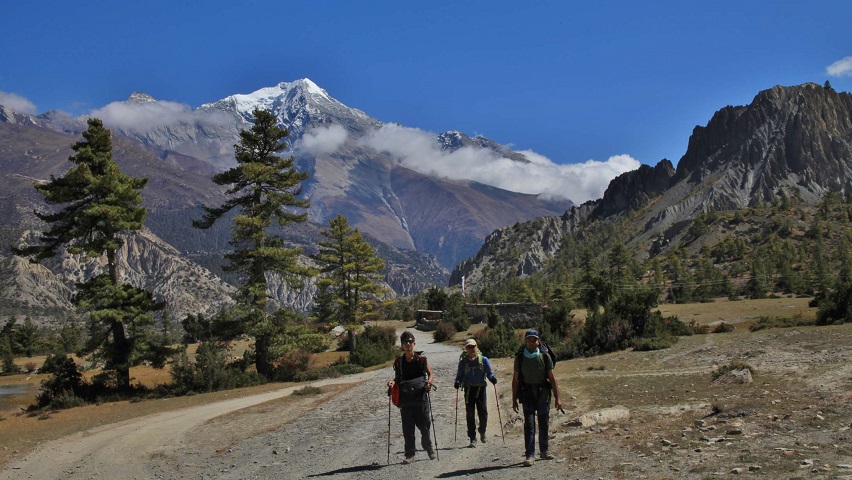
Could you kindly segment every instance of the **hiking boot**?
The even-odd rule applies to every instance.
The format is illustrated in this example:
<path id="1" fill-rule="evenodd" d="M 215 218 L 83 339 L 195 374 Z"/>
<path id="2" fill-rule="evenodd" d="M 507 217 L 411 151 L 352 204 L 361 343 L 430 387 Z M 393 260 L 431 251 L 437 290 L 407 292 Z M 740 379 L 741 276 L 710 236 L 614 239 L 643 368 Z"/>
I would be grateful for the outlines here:
<path id="1" fill-rule="evenodd" d="M 486 436 L 484 432 L 482 432 L 481 431 L 480 436 L 481 443 L 485 444 L 486 442 Z"/>
<path id="2" fill-rule="evenodd" d="M 467 446 L 470 448 L 476 448 L 477 443 L 476 438 L 471 438 L 470 440 L 470 444 Z"/>
<path id="3" fill-rule="evenodd" d="M 545 460 L 553 460 L 555 457 L 553 455 L 546 451 L 540 453 L 540 459 Z"/>
<path id="4" fill-rule="evenodd" d="M 414 463 L 414 457 L 412 456 L 410 457 L 405 457 L 403 461 L 402 462 L 403 465 L 406 465 Z"/>
<path id="5" fill-rule="evenodd" d="M 531 457 L 527 457 L 523 463 L 523 464 L 525 467 L 529 467 L 533 466 L 535 462 L 535 457 L 533 456 L 529 456 Z"/>
<path id="6" fill-rule="evenodd" d="M 427 452 L 430 460 L 435 460 L 437 457 L 436 453 L 434 450 L 430 450 Z"/>

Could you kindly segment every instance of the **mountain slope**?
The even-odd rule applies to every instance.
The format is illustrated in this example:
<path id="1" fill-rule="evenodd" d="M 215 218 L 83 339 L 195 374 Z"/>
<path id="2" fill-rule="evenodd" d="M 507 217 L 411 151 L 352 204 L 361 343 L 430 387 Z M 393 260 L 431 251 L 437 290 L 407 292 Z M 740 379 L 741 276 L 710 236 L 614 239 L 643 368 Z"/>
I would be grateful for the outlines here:
<path id="1" fill-rule="evenodd" d="M 686 238 L 695 218 L 706 212 L 727 211 L 774 202 L 782 196 L 796 199 L 801 206 L 813 206 L 828 192 L 852 192 L 852 95 L 809 83 L 790 87 L 777 86 L 757 94 L 750 105 L 737 107 L 728 106 L 716 112 L 706 127 L 696 127 L 689 141 L 688 149 L 674 170 L 669 160 L 663 160 L 655 167 L 643 166 L 639 170 L 621 175 L 612 181 L 601 199 L 573 208 L 566 216 L 534 221 L 500 229 L 491 234 L 477 255 L 460 263 L 451 275 L 451 284 L 460 284 L 462 275 L 471 288 L 513 277 L 522 277 L 541 270 L 559 253 L 559 247 L 554 248 L 552 240 L 572 233 L 582 238 L 585 226 L 595 220 L 619 226 L 628 237 L 621 240 L 635 251 L 637 258 L 645 258 L 665 252 Z"/>

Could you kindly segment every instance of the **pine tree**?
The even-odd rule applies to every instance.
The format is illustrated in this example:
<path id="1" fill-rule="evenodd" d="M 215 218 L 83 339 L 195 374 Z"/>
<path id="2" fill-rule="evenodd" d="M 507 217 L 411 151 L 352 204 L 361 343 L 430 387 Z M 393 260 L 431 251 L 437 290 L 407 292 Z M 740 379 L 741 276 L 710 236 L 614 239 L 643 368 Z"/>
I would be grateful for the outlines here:
<path id="1" fill-rule="evenodd" d="M 286 247 L 282 239 L 270 231 L 274 225 L 283 226 L 306 221 L 310 201 L 299 197 L 302 183 L 309 175 L 294 168 L 294 157 L 282 158 L 276 154 L 288 147 L 284 141 L 289 132 L 277 126 L 275 117 L 268 111 L 257 109 L 252 112 L 255 122 L 251 129 L 240 131 L 240 141 L 235 147 L 236 166 L 213 177 L 214 183 L 228 187 L 227 194 L 231 197 L 219 207 L 204 207 L 206 214 L 203 219 L 192 222 L 196 228 L 206 229 L 233 210 L 239 212 L 233 219 L 231 246 L 235 249 L 225 257 L 229 262 L 224 270 L 236 272 L 242 276 L 236 297 L 237 303 L 236 314 L 242 325 L 242 332 L 253 336 L 255 343 L 255 365 L 258 372 L 269 379 L 273 374 L 273 360 L 270 356 L 277 338 L 284 330 L 284 325 L 269 310 L 269 297 L 267 293 L 267 273 L 279 273 L 291 287 L 301 287 L 304 276 L 312 276 L 314 271 L 297 263 L 302 249 Z"/>
<path id="2" fill-rule="evenodd" d="M 77 286 L 81 293 L 75 296 L 74 301 L 78 308 L 90 315 L 90 338 L 87 352 L 103 357 L 106 370 L 115 371 L 118 388 L 126 389 L 130 386 L 129 369 L 135 354 L 134 348 L 144 342 L 145 331 L 142 327 L 152 321 L 151 311 L 163 308 L 144 290 L 120 284 L 116 256 L 116 251 L 124 245 L 123 235 L 142 229 L 147 210 L 142 205 L 141 191 L 147 183 L 147 179 L 128 176 L 122 172 L 112 158 L 111 133 L 98 118 L 88 119 L 88 128 L 83 134 L 84 140 L 71 145 L 75 153 L 68 160 L 74 164 L 63 177 L 51 177 L 49 182 L 34 185 L 48 205 L 64 205 L 60 210 L 52 212 L 36 212 L 36 216 L 50 227 L 39 236 L 39 245 L 27 245 L 14 250 L 16 254 L 28 257 L 35 262 L 56 256 L 63 247 L 69 254 L 82 254 L 94 258 L 106 256 L 107 274 L 96 276 Z M 88 301 L 93 297 L 97 298 L 97 302 Z M 121 292 L 121 297 L 110 297 Z"/>
<path id="3" fill-rule="evenodd" d="M 327 240 L 318 243 L 319 251 L 312 257 L 322 265 L 321 270 L 323 277 L 319 282 L 324 301 L 323 309 L 333 311 L 328 317 L 338 324 L 346 326 L 350 336 L 350 351 L 354 350 L 355 340 L 355 331 L 372 311 L 372 301 L 385 291 L 380 282 L 385 264 L 357 229 L 352 229 L 344 216 L 339 215 L 329 221 L 329 228 L 320 232 Z"/>

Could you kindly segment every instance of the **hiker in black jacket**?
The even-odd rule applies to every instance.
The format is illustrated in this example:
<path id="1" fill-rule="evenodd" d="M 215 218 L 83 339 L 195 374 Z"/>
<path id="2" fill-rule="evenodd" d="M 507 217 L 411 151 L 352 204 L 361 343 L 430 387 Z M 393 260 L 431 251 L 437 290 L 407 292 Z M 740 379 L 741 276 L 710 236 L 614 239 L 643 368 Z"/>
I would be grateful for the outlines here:
<path id="1" fill-rule="evenodd" d="M 537 331 L 531 329 L 525 333 L 525 345 L 521 353 L 517 355 L 515 361 L 512 387 L 513 409 L 516 413 L 520 410 L 518 404 L 520 398 L 523 407 L 524 419 L 525 453 L 525 466 L 532 466 L 535 461 L 536 416 L 538 419 L 538 431 L 540 455 L 542 459 L 550 460 L 554 458 L 548 451 L 548 437 L 549 415 L 551 392 L 554 396 L 557 410 L 562 408 L 557 385 L 553 370 L 553 362 L 548 354 L 543 353 L 540 348 L 539 335 Z"/>
<path id="2" fill-rule="evenodd" d="M 402 427 L 405 444 L 405 458 L 403 464 L 413 463 L 416 451 L 415 442 L 415 426 L 419 429 L 421 436 L 421 446 L 427 453 L 430 459 L 434 460 L 436 456 L 430 436 L 430 414 L 426 396 L 432 387 L 433 377 L 431 369 L 425 356 L 414 350 L 415 342 L 414 335 L 406 330 L 400 337 L 403 353 L 394 361 L 394 380 L 387 382 L 388 387 L 392 389 L 395 384 L 399 384 L 399 406 L 401 414 Z"/>
<path id="3" fill-rule="evenodd" d="M 465 352 L 460 356 L 454 385 L 456 389 L 462 388 L 464 392 L 464 399 L 467 427 L 467 434 L 470 441 L 469 448 L 475 448 L 477 443 L 476 432 L 476 416 L 474 410 L 478 411 L 480 439 L 482 443 L 486 443 L 486 430 L 488 417 L 487 408 L 487 379 L 493 384 L 497 384 L 497 379 L 492 370 L 489 359 L 480 353 L 475 339 L 468 339 L 465 344 Z"/>

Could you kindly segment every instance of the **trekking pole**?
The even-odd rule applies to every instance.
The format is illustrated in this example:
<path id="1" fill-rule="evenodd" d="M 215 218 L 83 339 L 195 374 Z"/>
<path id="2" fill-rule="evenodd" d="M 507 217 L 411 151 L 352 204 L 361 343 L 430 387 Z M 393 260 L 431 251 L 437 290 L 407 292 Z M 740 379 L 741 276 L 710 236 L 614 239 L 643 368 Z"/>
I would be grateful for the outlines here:
<path id="1" fill-rule="evenodd" d="M 434 439 L 434 450 L 436 454 L 436 460 L 440 460 L 439 458 L 437 440 L 437 434 L 435 426 L 434 418 L 432 410 L 431 397 L 430 393 L 427 391 L 427 399 L 429 407 L 430 415 L 430 420 L 431 420 Z M 431 389 L 437 389 L 433 384 Z"/>
<path id="2" fill-rule="evenodd" d="M 496 384 L 493 384 L 494 388 L 495 395 L 495 399 L 497 406 L 498 412 L 498 416 L 500 423 L 501 435 L 503 440 L 504 446 L 505 444 L 505 436 L 503 427 L 502 416 L 500 410 L 499 399 L 496 388 Z"/>
<path id="3" fill-rule="evenodd" d="M 455 425 L 454 438 L 454 442 L 457 442 L 457 438 L 458 416 L 458 406 L 459 392 L 457 388 L 456 390 L 455 411 Z"/>
<path id="4" fill-rule="evenodd" d="M 389 393 L 388 398 L 388 425 L 387 448 L 387 464 L 389 467 L 390 461 L 390 446 L 391 424 L 391 396 Z"/>

